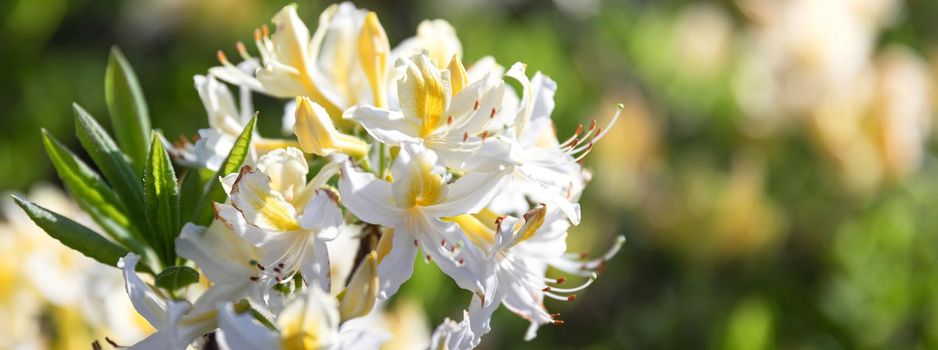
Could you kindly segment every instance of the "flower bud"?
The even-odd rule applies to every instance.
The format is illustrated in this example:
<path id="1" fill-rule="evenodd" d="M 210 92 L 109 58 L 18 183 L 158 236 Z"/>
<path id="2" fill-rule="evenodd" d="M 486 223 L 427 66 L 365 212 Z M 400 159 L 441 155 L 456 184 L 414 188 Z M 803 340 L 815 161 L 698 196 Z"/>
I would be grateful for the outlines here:
<path id="1" fill-rule="evenodd" d="M 377 268 L 377 253 L 372 250 L 365 258 L 355 272 L 347 288 L 339 295 L 340 303 L 339 310 L 342 321 L 366 315 L 373 309 L 378 294 L 379 288 Z"/>
<path id="2" fill-rule="evenodd" d="M 373 12 L 369 12 L 366 16 L 358 40 L 359 61 L 361 62 L 363 70 L 368 80 L 374 96 L 375 106 L 379 108 L 387 108 L 385 88 L 385 77 L 387 73 L 388 65 L 388 58 L 390 54 L 390 47 L 388 39 L 385 32 L 378 19 L 377 15 Z"/>
<path id="3" fill-rule="evenodd" d="M 368 144 L 359 138 L 339 132 L 335 127 L 324 108 L 305 97 L 297 97 L 296 122 L 294 126 L 294 131 L 297 136 L 301 149 L 307 153 L 311 153 L 321 156 L 327 156 L 334 153 L 343 153 L 355 158 L 360 158 L 366 156 L 368 149 Z"/>

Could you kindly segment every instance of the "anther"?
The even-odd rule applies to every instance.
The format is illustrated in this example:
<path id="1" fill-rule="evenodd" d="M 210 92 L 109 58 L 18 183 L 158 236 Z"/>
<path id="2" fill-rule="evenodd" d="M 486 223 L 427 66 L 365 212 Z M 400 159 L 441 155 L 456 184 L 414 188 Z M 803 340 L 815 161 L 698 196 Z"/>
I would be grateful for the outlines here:
<path id="1" fill-rule="evenodd" d="M 263 34 L 264 37 L 269 37 L 270 35 L 269 29 L 268 25 L 265 24 L 261 27 Z"/>
<path id="2" fill-rule="evenodd" d="M 278 263 L 278 264 L 277 266 L 281 268 L 285 267 L 284 266 L 284 263 Z"/>
<path id="3" fill-rule="evenodd" d="M 480 106 L 480 102 L 477 100 L 475 100 L 473 110 L 478 110 Z"/>
<path id="4" fill-rule="evenodd" d="M 553 324 L 559 326 L 563 326 L 565 323 L 565 321 L 561 320 L 555 320 L 554 319 Z"/>
<path id="5" fill-rule="evenodd" d="M 567 300 L 570 302 L 572 302 L 576 300 L 576 295 L 569 295 L 568 297 L 567 295 Z"/>
<path id="6" fill-rule="evenodd" d="M 218 50 L 217 53 L 217 58 L 219 62 L 223 64 L 227 64 L 228 62 L 228 61 L 223 51 L 222 50 Z"/>
<path id="7" fill-rule="evenodd" d="M 566 281 L 565 278 L 566 277 L 560 277 L 558 278 L 557 279 L 556 285 L 557 284 L 562 284 Z"/>
<path id="8" fill-rule="evenodd" d="M 543 287 L 542 291 L 547 292 L 551 291 L 551 287 L 548 286 L 544 288 Z"/>
<path id="9" fill-rule="evenodd" d="M 494 118 L 496 113 L 496 108 L 493 107 L 491 110 L 490 114 L 490 118 Z"/>
<path id="10" fill-rule="evenodd" d="M 483 140 L 487 139 L 487 138 L 489 135 L 487 129 L 485 132 L 484 130 L 481 136 L 481 137 Z"/>
<path id="11" fill-rule="evenodd" d="M 464 260 L 465 259 L 461 258 L 458 261 L 458 262 L 460 266 L 463 265 L 464 265 Z"/>
<path id="12" fill-rule="evenodd" d="M 559 317 L 560 317 L 560 313 L 552 313 L 551 312 L 550 317 L 555 319 Z"/>
<path id="13" fill-rule="evenodd" d="M 451 115 L 447 117 L 447 124 L 450 125 L 453 123 L 453 116 Z"/>
<path id="14" fill-rule="evenodd" d="M 237 41 L 236 44 L 236 48 L 240 55 L 245 56 L 247 55 L 247 51 L 245 46 L 242 41 Z"/>
<path id="15" fill-rule="evenodd" d="M 444 248 L 446 244 L 445 243 L 445 239 L 441 239 L 441 246 L 444 246 Z"/>
<path id="16" fill-rule="evenodd" d="M 415 239 L 413 242 L 414 246 L 417 247 L 418 245 L 418 240 Z"/>
<path id="17" fill-rule="evenodd" d="M 259 277 L 255 276 L 250 276 L 249 280 L 250 279 L 252 281 L 258 281 L 259 279 Z"/>
<path id="18" fill-rule="evenodd" d="M 596 124 L 597 124 L 595 119 L 591 121 L 591 124 L 589 130 L 591 131 L 595 129 L 596 128 Z"/>
<path id="19" fill-rule="evenodd" d="M 254 37 L 255 41 L 260 41 L 262 37 L 262 33 L 261 33 L 260 29 L 255 29 L 254 33 Z"/>
<path id="20" fill-rule="evenodd" d="M 262 271 L 265 271 L 266 270 L 264 266 L 258 263 L 257 262 L 256 267 Z"/>
<path id="21" fill-rule="evenodd" d="M 468 139 L 468 132 L 464 132 L 463 138 L 463 142 L 466 142 Z"/>
<path id="22" fill-rule="evenodd" d="M 576 134 L 577 136 L 581 134 L 583 130 L 583 125 L 581 124 L 579 124 L 575 132 L 575 136 Z"/>

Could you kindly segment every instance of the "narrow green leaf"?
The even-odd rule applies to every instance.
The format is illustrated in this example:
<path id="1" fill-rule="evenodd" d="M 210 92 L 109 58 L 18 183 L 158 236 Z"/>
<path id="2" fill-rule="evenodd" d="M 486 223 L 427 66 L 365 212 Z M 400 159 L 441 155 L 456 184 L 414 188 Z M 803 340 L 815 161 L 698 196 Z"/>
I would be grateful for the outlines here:
<path id="1" fill-rule="evenodd" d="M 148 152 L 148 142 L 151 129 L 147 106 L 140 86 L 133 69 L 116 45 L 111 50 L 106 72 L 105 83 L 105 97 L 112 124 L 119 144 L 131 160 L 138 174 L 142 173 Z"/>
<path id="2" fill-rule="evenodd" d="M 153 132 L 150 150 L 144 173 L 144 192 L 147 220 L 151 228 L 156 234 L 154 245 L 158 252 L 164 265 L 171 265 L 175 259 L 174 240 L 179 231 L 179 209 L 176 177 L 169 156 L 164 147 L 159 133 Z"/>
<path id="3" fill-rule="evenodd" d="M 150 230 L 146 220 L 144 198 L 142 182 L 124 155 L 117 147 L 113 140 L 89 114 L 77 104 L 72 104 L 76 117 L 76 133 L 81 143 L 121 201 L 128 217 L 143 237 L 148 237 Z"/>
<path id="4" fill-rule="evenodd" d="M 32 220 L 49 235 L 65 245 L 97 261 L 115 267 L 120 258 L 126 255 L 129 251 L 106 239 L 91 229 L 61 215 L 48 210 L 31 202 L 13 196 L 14 201 L 21 207 Z"/>
<path id="5" fill-rule="evenodd" d="M 185 266 L 170 266 L 158 274 L 155 279 L 156 286 L 162 288 L 172 291 L 177 290 L 190 284 L 198 282 L 199 278 L 199 273 L 191 267 Z"/>
<path id="6" fill-rule="evenodd" d="M 202 192 L 202 196 L 199 201 L 191 221 L 196 224 L 201 225 L 208 225 L 212 219 L 212 202 L 224 202 L 226 195 L 218 179 L 229 174 L 237 172 L 247 157 L 250 151 L 250 147 L 257 119 L 256 113 L 238 137 L 225 161 L 219 170 L 211 180 L 207 182 Z"/>
<path id="7" fill-rule="evenodd" d="M 105 231 L 114 240 L 139 254 L 143 253 L 143 246 L 140 242 L 141 237 L 124 213 L 125 209 L 117 196 L 98 175 L 87 165 L 47 132 L 44 128 L 42 132 L 44 147 L 59 177 L 82 209 L 92 217 Z"/>

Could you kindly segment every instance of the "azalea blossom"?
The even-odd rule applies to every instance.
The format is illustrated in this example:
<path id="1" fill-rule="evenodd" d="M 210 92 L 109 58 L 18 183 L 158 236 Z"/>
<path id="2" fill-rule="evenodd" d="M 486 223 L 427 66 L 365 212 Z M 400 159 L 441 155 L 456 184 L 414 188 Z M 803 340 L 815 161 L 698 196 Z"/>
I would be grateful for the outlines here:
<path id="1" fill-rule="evenodd" d="M 245 165 L 240 173 L 227 176 L 224 180 L 230 197 L 230 203 L 237 211 L 224 210 L 224 205 L 219 205 L 220 220 L 261 249 L 262 255 L 259 263 L 263 270 L 273 273 L 278 282 L 285 281 L 299 270 L 308 284 L 318 283 L 323 290 L 330 290 L 328 249 L 325 242 L 335 239 L 343 222 L 336 195 L 331 190 L 320 188 L 336 171 L 336 165 L 327 165 L 308 183 L 306 177 L 309 167 L 301 151 L 293 147 L 273 151 L 259 158 L 256 169 Z"/>
<path id="2" fill-rule="evenodd" d="M 584 187 L 588 176 L 583 170 L 579 163 L 592 149 L 593 145 L 601 139 L 618 118 L 622 110 L 621 104 L 605 129 L 593 123 L 586 131 L 581 125 L 569 139 L 559 142 L 553 129 L 550 117 L 554 107 L 553 97 L 557 87 L 556 83 L 543 74 L 537 73 L 530 81 L 525 74 L 525 65 L 515 64 L 506 75 L 520 82 L 523 90 L 521 107 L 510 131 L 499 135 L 499 139 L 510 144 L 510 150 L 506 160 L 513 170 L 512 185 L 497 197 L 493 205 L 496 211 L 520 214 L 528 209 L 527 201 L 546 203 L 561 210 L 576 225 L 580 220 L 580 207 L 576 202 Z"/>
<path id="3" fill-rule="evenodd" d="M 250 313 L 236 313 L 232 304 L 219 306 L 220 344 L 223 349 L 240 350 L 307 349 L 377 349 L 389 337 L 382 331 L 367 327 L 359 327 L 353 322 L 345 322 L 340 325 L 339 304 L 337 300 L 314 285 L 303 294 L 299 295 L 292 301 L 277 315 L 275 324 L 277 331 L 272 331 L 254 319 Z"/>
<path id="4" fill-rule="evenodd" d="M 439 155 L 447 166 L 459 169 L 473 168 L 488 157 L 486 153 L 494 151 L 498 155 L 497 147 L 480 150 L 489 135 L 488 128 L 500 109 L 505 92 L 505 83 L 496 77 L 489 76 L 470 83 L 468 74 L 457 56 L 453 56 L 449 67 L 445 69 L 436 68 L 428 55 L 421 54 L 410 57 L 398 59 L 396 69 L 401 77 L 397 82 L 397 89 L 400 111 L 365 105 L 353 107 L 345 112 L 344 118 L 360 122 L 367 132 L 378 141 L 393 146 L 409 143 L 419 142 Z"/>
<path id="5" fill-rule="evenodd" d="M 468 240 L 458 232 L 456 225 L 440 220 L 440 218 L 478 212 L 501 190 L 506 174 L 496 172 L 490 173 L 475 172 L 467 174 L 448 184 L 444 172 L 435 153 L 418 144 L 404 144 L 391 169 L 392 182 L 375 178 L 373 174 L 361 172 L 352 168 L 349 162 L 343 162 L 339 185 L 343 206 L 365 222 L 392 228 L 382 239 L 383 244 L 390 244 L 390 249 L 382 255 L 378 271 L 381 282 L 381 298 L 387 298 L 396 293 L 401 284 L 411 276 L 418 247 L 446 273 L 456 281 L 461 287 L 472 291 L 481 290 L 481 282 L 470 269 L 479 262 L 466 260 L 475 258 L 459 247 L 468 248 Z"/>
<path id="6" fill-rule="evenodd" d="M 140 259 L 136 254 L 131 253 L 121 259 L 117 266 L 123 270 L 126 290 L 135 310 L 157 331 L 129 348 L 142 350 L 151 349 L 183 349 L 195 339 L 217 327 L 214 310 L 198 313 L 192 312 L 193 306 L 187 301 L 179 301 L 168 298 L 143 281 L 135 271 Z M 196 309 L 206 309 L 197 305 Z"/>
<path id="7" fill-rule="evenodd" d="M 195 86 L 204 105 L 208 118 L 209 128 L 199 129 L 198 137 L 194 144 L 189 140 L 182 138 L 170 148 L 171 152 L 181 163 L 196 167 L 203 167 L 216 172 L 227 157 L 238 138 L 255 112 L 252 102 L 251 90 L 246 86 L 239 86 L 239 102 L 235 101 L 230 89 L 211 75 L 206 76 L 196 75 L 194 78 Z M 255 160 L 258 154 L 262 154 L 274 149 L 294 145 L 292 141 L 260 137 L 255 130 L 252 140 L 252 152 L 248 155 Z M 256 66 L 255 60 L 249 60 L 241 63 L 238 69 L 243 70 Z"/>

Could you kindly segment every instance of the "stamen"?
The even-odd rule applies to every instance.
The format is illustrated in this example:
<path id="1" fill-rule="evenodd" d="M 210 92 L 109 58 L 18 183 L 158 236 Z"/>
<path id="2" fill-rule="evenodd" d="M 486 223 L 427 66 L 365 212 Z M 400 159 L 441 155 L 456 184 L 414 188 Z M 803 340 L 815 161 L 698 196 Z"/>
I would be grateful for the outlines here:
<path id="1" fill-rule="evenodd" d="M 251 57 L 248 53 L 246 47 L 243 42 L 239 41 L 237 42 L 236 43 L 236 48 L 239 54 L 242 58 L 244 60 L 249 60 L 252 58 Z"/>
<path id="2" fill-rule="evenodd" d="M 557 287 L 552 288 L 552 291 L 562 293 L 573 293 L 581 291 L 588 287 L 597 279 L 597 274 L 593 273 L 588 280 L 579 286 L 571 288 L 555 288 Z"/>
<path id="3" fill-rule="evenodd" d="M 616 255 L 621 248 L 625 241 L 625 237 L 620 235 L 616 239 L 616 241 L 610 249 L 602 256 L 596 259 L 588 261 L 576 261 L 567 255 L 559 257 L 550 261 L 550 265 L 562 271 L 573 274 L 583 276 L 590 276 L 604 268 L 606 262 Z"/>
<path id="4" fill-rule="evenodd" d="M 260 29 L 255 29 L 254 34 L 254 38 L 256 42 L 257 42 L 261 41 L 262 37 L 262 33 L 261 33 Z"/>
<path id="5" fill-rule="evenodd" d="M 263 32 L 263 36 L 265 37 L 269 37 L 270 35 L 269 28 L 267 24 L 263 24 L 261 28 Z"/>
<path id="6" fill-rule="evenodd" d="M 217 58 L 220 63 L 225 64 L 229 64 L 231 63 L 227 60 L 226 56 L 222 50 L 218 50 L 217 53 Z"/>
<path id="7" fill-rule="evenodd" d="M 570 298 L 573 295 L 569 296 L 562 296 L 548 292 L 544 292 L 544 295 L 550 298 L 561 301 L 571 301 Z"/>

